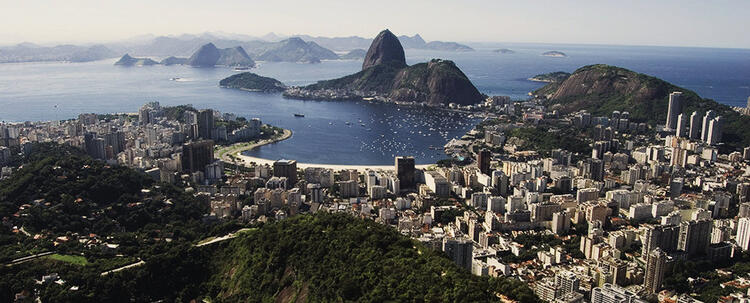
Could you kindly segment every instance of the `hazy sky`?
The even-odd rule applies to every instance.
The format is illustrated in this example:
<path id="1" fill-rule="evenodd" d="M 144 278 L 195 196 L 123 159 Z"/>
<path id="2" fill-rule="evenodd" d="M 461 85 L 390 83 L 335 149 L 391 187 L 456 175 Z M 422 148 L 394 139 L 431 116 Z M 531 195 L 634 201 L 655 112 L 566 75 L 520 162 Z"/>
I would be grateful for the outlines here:
<path id="1" fill-rule="evenodd" d="M 0 0 L 0 44 L 24 42 L 107 42 L 145 34 L 163 35 L 215 31 L 262 36 L 270 31 L 282 34 L 305 34 L 331 36 L 373 36 L 383 28 L 389 28 L 396 34 L 420 34 L 427 40 L 442 40 L 468 42 L 532 42 L 696 46 L 750 48 L 750 0 L 717 0 L 713 1 L 683 0 L 532 0 L 518 1 L 484 0 L 421 1 L 401 0 L 342 1 L 330 0 L 298 1 L 275 0 L 257 1 L 213 0 L 134 0 L 122 1 L 100 0 Z"/>

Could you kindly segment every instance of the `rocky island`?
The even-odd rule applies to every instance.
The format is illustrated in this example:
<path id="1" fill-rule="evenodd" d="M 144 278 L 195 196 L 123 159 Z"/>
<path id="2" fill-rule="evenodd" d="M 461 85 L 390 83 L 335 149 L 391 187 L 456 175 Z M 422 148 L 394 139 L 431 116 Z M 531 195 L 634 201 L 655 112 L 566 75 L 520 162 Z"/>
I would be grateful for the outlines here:
<path id="1" fill-rule="evenodd" d="M 500 49 L 493 50 L 493 52 L 503 54 L 513 54 L 516 52 L 510 49 L 504 48 L 502 48 Z"/>
<path id="2" fill-rule="evenodd" d="M 246 67 L 254 67 L 255 63 L 240 46 L 232 48 L 223 49 L 219 49 L 212 43 L 207 43 L 199 48 L 187 61 L 186 64 L 195 67 L 213 67 L 217 65 L 237 67 L 237 66 Z"/>
<path id="3" fill-rule="evenodd" d="M 434 59 L 428 62 L 407 66 L 403 48 L 398 38 L 388 30 L 383 30 L 373 41 L 366 55 L 360 72 L 337 79 L 327 80 L 303 87 L 293 87 L 286 90 L 284 94 L 288 98 L 311 99 L 338 100 L 372 98 L 385 101 L 422 103 L 430 105 L 445 105 L 452 103 L 464 105 L 475 104 L 480 102 L 485 98 L 458 67 L 450 60 Z"/>
<path id="4" fill-rule="evenodd" d="M 147 66 L 160 64 L 158 62 L 149 58 L 139 58 L 131 57 L 130 55 L 126 54 L 125 55 L 121 57 L 118 61 L 114 63 L 114 65 L 127 66 Z"/>
<path id="5" fill-rule="evenodd" d="M 543 53 L 542 56 L 551 57 L 566 57 L 568 56 L 564 53 L 559 51 L 549 51 Z"/>
<path id="6" fill-rule="evenodd" d="M 285 90 L 286 86 L 281 82 L 275 79 L 258 75 L 254 73 L 245 72 L 243 73 L 236 74 L 221 80 L 219 84 L 222 87 L 239 89 L 248 91 L 267 92 L 280 92 Z"/>
<path id="7" fill-rule="evenodd" d="M 183 65 L 187 63 L 188 59 L 189 58 L 186 58 L 170 56 L 160 61 L 160 64 L 168 66 L 171 65 Z"/>
<path id="8" fill-rule="evenodd" d="M 258 54 L 256 59 L 260 61 L 283 62 L 292 62 L 317 63 L 321 60 L 332 60 L 340 58 L 332 51 L 322 47 L 313 41 L 307 42 L 298 37 L 294 37 L 279 42 L 272 45 Z"/>
<path id="9" fill-rule="evenodd" d="M 354 49 L 345 54 L 340 56 L 340 59 L 346 59 L 350 60 L 357 59 L 362 59 L 366 56 L 367 52 L 367 50 L 361 49 Z"/>

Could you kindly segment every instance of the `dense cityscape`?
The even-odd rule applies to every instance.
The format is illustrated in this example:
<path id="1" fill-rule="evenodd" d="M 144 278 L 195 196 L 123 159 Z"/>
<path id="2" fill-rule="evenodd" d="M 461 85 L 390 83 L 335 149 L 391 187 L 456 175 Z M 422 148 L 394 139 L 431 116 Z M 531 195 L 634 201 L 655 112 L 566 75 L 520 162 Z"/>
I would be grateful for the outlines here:
<path id="1" fill-rule="evenodd" d="M 226 1 L 15 1 L 0 10 L 0 70 L 0 303 L 76 302 L 304 303 L 309 302 L 682 303 L 750 303 L 750 36 L 749 1 L 471 1 Z"/>
<path id="2" fill-rule="evenodd" d="M 722 155 L 722 117 L 712 112 L 684 112 L 681 92 L 670 93 L 665 125 L 652 126 L 629 120 L 629 113 L 614 111 L 608 116 L 594 116 L 584 110 L 564 116 L 543 106 L 543 97 L 518 102 L 506 97 L 489 97 L 483 104 L 462 108 L 486 117 L 475 129 L 445 145 L 446 152 L 454 158 L 418 169 L 410 155 L 396 156 L 393 169 L 334 169 L 323 167 L 298 168 L 296 160 L 276 160 L 271 165 L 242 161 L 239 148 L 233 155 L 216 157 L 223 147 L 279 137 L 284 131 L 261 123 L 260 118 L 247 119 L 209 109 L 197 110 L 189 106 L 161 107 L 157 101 L 146 104 L 135 114 L 82 114 L 73 120 L 3 124 L 0 128 L 2 179 L 13 178 L 15 153 L 32 154 L 37 143 L 49 142 L 79 148 L 93 159 L 141 171 L 157 182 L 176 184 L 186 192 L 210 202 L 202 222 L 236 221 L 251 226 L 257 222 L 278 221 L 301 214 L 340 213 L 378 222 L 447 255 L 454 263 L 475 275 L 513 278 L 525 282 L 543 302 L 627 302 L 648 300 L 698 302 L 694 289 L 703 289 L 703 293 L 737 289 L 718 298 L 722 302 L 743 301 L 750 281 L 727 267 L 728 262 L 748 262 L 743 252 L 750 249 L 750 184 L 747 179 L 750 148 Z M 79 242 L 89 249 L 104 239 L 65 231 L 29 234 L 16 219 L 35 207 L 25 203 L 16 210 L 15 217 L 3 217 L 3 225 L 38 241 Z M 541 129 L 568 143 L 566 150 L 518 133 Z M 718 273 L 719 277 L 681 276 L 686 282 L 672 278 L 696 262 Z M 57 273 L 46 273 L 38 283 L 66 283 Z M 203 240 L 205 245 L 232 238 L 237 230 L 226 235 Z M 118 248 L 118 241 L 106 240 L 105 247 Z M 28 261 L 28 256 L 10 260 L 9 264 Z M 139 260 L 114 271 L 144 264 Z M 43 199 L 32 202 L 37 206 L 45 204 Z M 721 285 L 704 286 L 720 279 Z"/>

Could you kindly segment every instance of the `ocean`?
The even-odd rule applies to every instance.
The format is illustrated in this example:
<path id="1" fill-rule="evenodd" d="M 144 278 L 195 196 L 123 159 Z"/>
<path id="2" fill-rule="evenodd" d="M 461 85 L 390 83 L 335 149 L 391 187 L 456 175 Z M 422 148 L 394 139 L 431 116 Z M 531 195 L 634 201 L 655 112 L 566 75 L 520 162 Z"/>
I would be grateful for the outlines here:
<path id="1" fill-rule="evenodd" d="M 394 155 L 414 155 L 420 164 L 429 163 L 445 158 L 440 147 L 451 138 L 460 137 L 478 121 L 464 115 L 445 115 L 446 111 L 363 102 L 304 101 L 285 99 L 279 95 L 218 88 L 218 81 L 237 72 L 227 68 L 193 68 L 182 66 L 121 67 L 112 65 L 116 59 L 84 63 L 22 63 L 0 64 L 0 121 L 32 121 L 70 119 L 87 112 L 103 113 L 134 112 L 145 102 L 158 101 L 164 105 L 191 104 L 198 108 L 210 108 L 251 118 L 257 117 L 267 123 L 293 130 L 294 134 L 290 139 L 247 152 L 251 156 L 275 159 L 287 158 L 309 163 L 377 165 L 392 164 Z M 727 105 L 744 106 L 750 93 L 750 50 L 700 48 L 497 43 L 472 45 L 478 50 L 472 52 L 448 52 L 417 50 L 406 50 L 407 62 L 411 64 L 438 58 L 453 60 L 482 92 L 491 95 L 508 95 L 515 99 L 527 99 L 527 93 L 544 85 L 526 79 L 537 74 L 556 71 L 571 72 L 584 65 L 600 63 L 616 65 L 661 78 Z M 361 69 L 361 60 L 338 60 L 312 64 L 262 62 L 252 72 L 277 79 L 288 85 L 302 85 L 353 73 Z M 562 51 L 569 56 L 561 58 L 540 56 L 544 51 Z M 498 48 L 513 49 L 514 54 L 502 54 L 491 51 Z M 304 118 L 294 117 L 294 113 L 305 114 Z"/>

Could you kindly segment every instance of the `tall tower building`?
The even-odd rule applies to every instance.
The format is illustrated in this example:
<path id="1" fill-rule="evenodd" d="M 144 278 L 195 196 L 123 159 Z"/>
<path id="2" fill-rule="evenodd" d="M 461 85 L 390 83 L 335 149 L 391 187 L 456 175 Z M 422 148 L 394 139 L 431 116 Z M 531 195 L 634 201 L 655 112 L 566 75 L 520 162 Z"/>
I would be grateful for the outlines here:
<path id="1" fill-rule="evenodd" d="M 287 182 L 287 186 L 291 188 L 295 186 L 297 182 L 297 164 L 296 160 L 279 160 L 274 162 L 273 167 L 273 177 L 286 177 L 288 181 Z"/>
<path id="2" fill-rule="evenodd" d="M 398 178 L 400 182 L 400 187 L 403 191 L 403 189 L 416 189 L 415 163 L 415 159 L 412 157 L 399 156 L 395 158 L 395 170 Z"/>
<path id="3" fill-rule="evenodd" d="M 744 250 L 750 249 L 750 218 L 746 217 L 743 217 L 739 219 L 737 227 L 737 233 L 736 240 L 738 245 Z"/>
<path id="4" fill-rule="evenodd" d="M 443 240 L 443 244 L 442 249 L 448 256 L 452 260 L 460 267 L 464 268 L 470 271 L 472 266 L 472 259 L 473 245 L 471 240 L 466 238 L 451 238 L 445 237 Z"/>
<path id="5" fill-rule="evenodd" d="M 669 129 L 676 129 L 677 125 L 678 116 L 682 111 L 682 92 L 672 92 L 669 96 L 668 110 L 666 122 L 666 127 Z"/>
<path id="6" fill-rule="evenodd" d="M 492 174 L 491 173 L 490 168 L 491 153 L 487 149 L 483 149 L 478 152 L 477 159 L 477 165 L 481 173 L 488 175 Z"/>
<path id="7" fill-rule="evenodd" d="M 677 137 L 685 137 L 688 133 L 687 129 L 688 125 L 687 116 L 683 113 L 682 113 L 678 115 L 676 130 L 676 132 L 675 133 Z"/>
<path id="8" fill-rule="evenodd" d="M 680 227 L 678 226 L 652 225 L 646 225 L 643 237 L 642 251 L 642 255 L 647 256 L 654 248 L 659 248 L 663 251 L 668 252 L 672 252 L 677 249 Z"/>
<path id="9" fill-rule="evenodd" d="M 708 135 L 706 141 L 707 144 L 713 145 L 717 144 L 721 141 L 722 135 L 723 121 L 721 115 L 709 121 Z"/>
<path id="10" fill-rule="evenodd" d="M 698 112 L 694 111 L 691 115 L 689 121 L 690 126 L 689 127 L 689 133 L 688 137 L 692 140 L 698 140 L 700 137 L 701 126 L 700 123 L 700 118 L 701 118 Z"/>
<path id="11" fill-rule="evenodd" d="M 644 281 L 644 287 L 647 292 L 652 294 L 656 293 L 660 290 L 666 269 L 666 263 L 667 255 L 661 249 L 657 248 L 648 254 L 645 276 Z"/>
<path id="12" fill-rule="evenodd" d="M 197 142 L 185 143 L 182 148 L 182 157 L 181 159 L 183 170 L 190 172 L 205 171 L 206 165 L 212 163 L 214 158 L 213 149 L 214 142 L 211 140 L 203 140 Z"/>
<path id="13" fill-rule="evenodd" d="M 710 242 L 712 226 L 712 220 L 700 220 L 694 221 L 687 221 L 681 222 L 678 243 L 678 249 L 687 253 L 688 257 L 691 257 L 703 255 L 707 252 Z"/>
<path id="14" fill-rule="evenodd" d="M 198 137 L 205 139 L 213 139 L 211 135 L 214 127 L 214 115 L 213 110 L 209 109 L 201 110 L 198 115 Z"/>
<path id="15" fill-rule="evenodd" d="M 702 122 L 701 133 L 701 141 L 702 141 L 706 142 L 708 137 L 709 131 L 709 125 L 710 121 L 714 119 L 716 116 L 716 112 L 712 110 L 708 110 L 710 111 L 707 111 L 703 118 Z"/>

